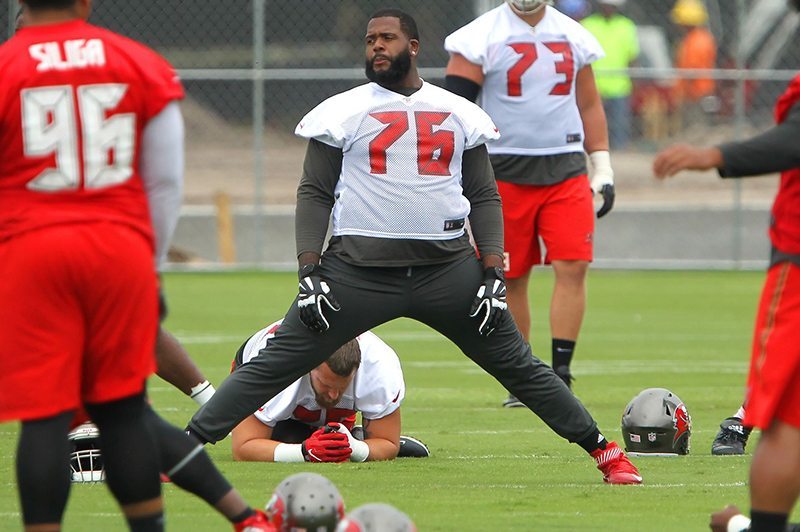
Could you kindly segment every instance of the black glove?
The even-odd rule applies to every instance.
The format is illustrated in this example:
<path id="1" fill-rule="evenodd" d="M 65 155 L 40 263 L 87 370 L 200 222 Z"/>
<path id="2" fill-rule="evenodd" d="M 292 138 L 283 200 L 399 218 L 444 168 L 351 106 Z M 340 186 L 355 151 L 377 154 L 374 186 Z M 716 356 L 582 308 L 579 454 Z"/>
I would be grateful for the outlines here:
<path id="1" fill-rule="evenodd" d="M 306 264 L 299 270 L 299 289 L 298 302 L 299 316 L 304 325 L 316 332 L 323 332 L 329 329 L 330 325 L 323 313 L 323 306 L 327 306 L 330 310 L 339 311 L 341 307 L 334 297 L 327 283 L 315 274 L 316 266 L 312 264 Z"/>
<path id="2" fill-rule="evenodd" d="M 481 320 L 478 329 L 480 335 L 489 336 L 495 329 L 499 323 L 503 313 L 507 310 L 505 277 L 502 268 L 498 267 L 485 269 L 484 283 L 479 288 L 470 310 L 470 317 L 477 317 Z"/>
<path id="3" fill-rule="evenodd" d="M 606 214 L 611 211 L 614 205 L 615 197 L 615 188 L 613 184 L 606 184 L 601 187 L 600 193 L 603 199 L 603 204 L 596 214 L 597 218 L 601 218 Z"/>
<path id="4" fill-rule="evenodd" d="M 606 150 L 598 150 L 589 154 L 589 158 L 593 169 L 590 185 L 593 195 L 601 195 L 604 203 L 596 213 L 597 218 L 601 218 L 613 209 L 615 196 L 614 181 L 614 173 L 610 161 L 610 153 Z"/>

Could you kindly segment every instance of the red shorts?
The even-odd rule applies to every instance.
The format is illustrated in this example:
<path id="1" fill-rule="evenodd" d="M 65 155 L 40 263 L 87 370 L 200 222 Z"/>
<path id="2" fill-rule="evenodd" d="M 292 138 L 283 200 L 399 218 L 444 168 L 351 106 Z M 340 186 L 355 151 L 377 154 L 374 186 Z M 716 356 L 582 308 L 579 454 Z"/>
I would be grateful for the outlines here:
<path id="1" fill-rule="evenodd" d="M 593 257 L 593 240 L 595 215 L 591 190 L 587 175 L 580 175 L 555 185 L 545 186 L 519 185 L 501 181 L 497 182 L 503 205 L 505 243 L 506 273 L 508 278 L 516 278 L 526 275 L 534 265 L 542 263 L 541 239 L 546 249 L 545 264 L 555 260 L 580 260 L 591 261 Z"/>
<path id="2" fill-rule="evenodd" d="M 770 268 L 762 293 L 757 316 L 745 406 L 745 425 L 768 429 L 775 418 L 800 429 L 800 266 L 788 263 L 782 263 Z"/>
<path id="3" fill-rule="evenodd" d="M 157 282 L 151 246 L 144 236 L 127 226 L 109 223 L 85 223 L 50 227 L 26 233 L 0 243 L 0 343 L 4 352 L 0 358 L 0 421 L 16 419 L 28 420 L 46 417 L 77 408 L 83 403 L 101 403 L 143 392 L 145 380 L 155 369 L 154 345 L 158 324 Z"/>

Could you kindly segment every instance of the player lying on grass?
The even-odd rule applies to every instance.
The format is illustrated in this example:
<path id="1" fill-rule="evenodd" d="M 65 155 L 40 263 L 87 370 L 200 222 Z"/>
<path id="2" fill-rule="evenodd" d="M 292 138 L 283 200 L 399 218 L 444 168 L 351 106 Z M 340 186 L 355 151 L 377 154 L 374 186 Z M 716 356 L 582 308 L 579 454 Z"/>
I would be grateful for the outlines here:
<path id="1" fill-rule="evenodd" d="M 405 395 L 405 386 L 399 359 L 393 350 L 372 332 L 367 332 L 343 345 L 328 360 L 297 380 L 233 429 L 233 457 L 240 461 L 311 462 L 328 462 L 389 460 L 398 457 L 423 457 L 429 454 L 427 448 L 415 439 L 401 436 L 401 404 Z M 233 370 L 252 360 L 275 335 L 281 325 L 279 321 L 257 332 L 242 345 L 233 361 Z M 362 413 L 363 428 L 354 427 L 357 411 Z"/>

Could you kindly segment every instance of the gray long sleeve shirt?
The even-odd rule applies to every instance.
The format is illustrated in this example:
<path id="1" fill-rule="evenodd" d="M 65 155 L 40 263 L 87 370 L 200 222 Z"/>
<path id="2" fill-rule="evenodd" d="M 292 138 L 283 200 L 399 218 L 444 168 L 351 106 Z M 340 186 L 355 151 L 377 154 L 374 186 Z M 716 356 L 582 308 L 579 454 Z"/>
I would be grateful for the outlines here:
<path id="1" fill-rule="evenodd" d="M 783 171 L 794 168 L 800 168 L 800 106 L 795 106 L 790 112 L 785 121 L 759 135 L 743 141 L 726 143 L 718 146 L 722 153 L 724 166 L 718 170 L 722 178 L 754 176 Z"/>
<path id="2" fill-rule="evenodd" d="M 718 146 L 722 154 L 723 165 L 719 170 L 720 176 L 724 178 L 746 177 L 784 171 L 789 169 L 800 168 L 800 105 L 796 105 L 791 110 L 786 119 L 781 123 L 761 134 L 743 141 L 726 143 Z M 790 262 L 800 265 L 800 255 L 792 255 L 773 248 L 771 255 L 770 264 L 774 265 L 781 262 Z"/>

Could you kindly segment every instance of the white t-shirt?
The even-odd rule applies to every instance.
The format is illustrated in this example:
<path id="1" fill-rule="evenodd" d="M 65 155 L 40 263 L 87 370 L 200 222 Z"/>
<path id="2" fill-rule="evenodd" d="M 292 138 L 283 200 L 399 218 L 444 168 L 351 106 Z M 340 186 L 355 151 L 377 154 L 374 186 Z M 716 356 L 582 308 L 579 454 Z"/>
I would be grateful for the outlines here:
<path id="1" fill-rule="evenodd" d="M 447 37 L 444 48 L 451 53 L 457 53 L 474 64 L 481 65 L 485 77 L 479 103 L 492 118 L 502 134 L 499 139 L 488 144 L 490 154 L 528 155 L 548 155 L 583 151 L 584 131 L 576 100 L 575 83 L 577 71 L 605 56 L 597 39 L 577 22 L 553 8 L 546 5 L 544 17 L 534 28 L 519 17 L 505 3 L 474 20 Z"/>
<path id="2" fill-rule="evenodd" d="M 470 211 L 469 201 L 463 196 L 461 167 L 463 151 L 497 138 L 500 134 L 489 116 L 474 103 L 424 81 L 422 87 L 412 95 L 406 96 L 386 89 L 375 83 L 369 83 L 331 97 L 321 103 L 302 119 L 294 132 L 299 136 L 320 141 L 343 150 L 342 171 L 334 192 L 335 200 L 332 217 L 333 236 L 352 235 L 392 239 L 447 240 L 463 236 L 463 223 L 454 228 L 452 221 L 465 219 Z"/>
<path id="3" fill-rule="evenodd" d="M 282 420 L 294 419 L 315 427 L 322 427 L 328 422 L 343 422 L 349 418 L 354 419 L 356 412 L 361 412 L 364 419 L 374 420 L 388 416 L 400 407 L 405 394 L 405 386 L 399 359 L 393 349 L 371 332 L 366 332 L 357 338 L 361 351 L 361 363 L 353 379 L 343 394 L 336 408 L 324 409 L 317 404 L 308 373 L 293 383 L 260 408 L 255 414 L 256 418 L 272 428 Z M 242 355 L 242 363 L 248 363 L 273 337 L 282 321 L 278 321 L 254 334 L 246 343 Z M 352 429 L 352 420 L 348 425 Z"/>

